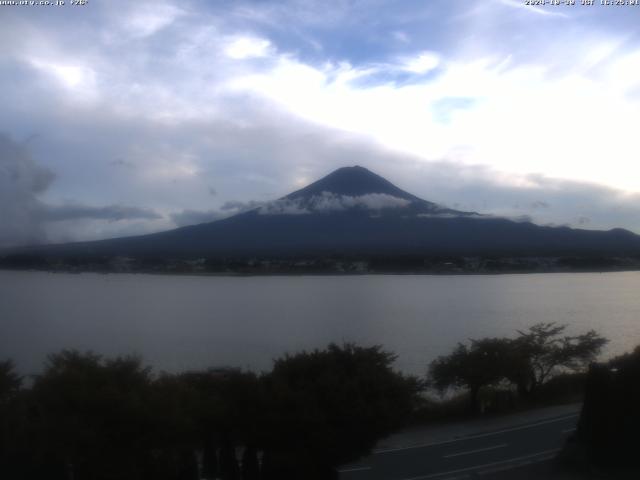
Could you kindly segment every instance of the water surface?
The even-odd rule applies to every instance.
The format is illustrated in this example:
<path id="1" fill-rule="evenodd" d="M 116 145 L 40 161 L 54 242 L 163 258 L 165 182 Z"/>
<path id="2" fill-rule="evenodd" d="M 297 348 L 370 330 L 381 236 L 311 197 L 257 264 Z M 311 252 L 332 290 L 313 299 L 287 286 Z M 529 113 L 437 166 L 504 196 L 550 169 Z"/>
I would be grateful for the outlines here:
<path id="1" fill-rule="evenodd" d="M 170 371 L 225 365 L 261 370 L 270 368 L 273 359 L 287 352 L 324 346 L 330 342 L 354 341 L 364 345 L 381 344 L 398 354 L 397 367 L 409 373 L 423 374 L 430 360 L 449 351 L 457 342 L 476 337 L 509 335 L 539 321 L 567 323 L 574 334 L 593 328 L 611 340 L 604 355 L 619 354 L 640 344 L 640 272 L 602 273 L 452 276 L 404 275 L 235 277 L 147 275 L 139 274 L 72 274 L 0 271 L 0 358 L 13 357 L 22 372 L 38 372 L 47 354 L 64 348 L 89 349 L 108 355 L 138 353 L 152 366 Z"/>

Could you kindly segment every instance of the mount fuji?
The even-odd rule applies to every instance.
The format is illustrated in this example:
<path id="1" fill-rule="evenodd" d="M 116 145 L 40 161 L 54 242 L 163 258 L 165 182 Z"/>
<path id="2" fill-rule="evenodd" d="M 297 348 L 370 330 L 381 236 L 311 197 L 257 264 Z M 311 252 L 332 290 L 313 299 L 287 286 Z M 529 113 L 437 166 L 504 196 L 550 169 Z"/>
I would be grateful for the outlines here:
<path id="1" fill-rule="evenodd" d="M 224 219 L 153 234 L 97 241 L 32 247 L 23 251 L 52 256 L 109 256 L 198 258 L 205 257 L 273 257 L 343 255 L 500 255 L 523 256 L 584 255 L 634 255 L 640 253 L 640 237 L 623 229 L 600 231 L 544 226 L 481 214 L 450 209 L 412 195 L 362 166 L 340 168 L 306 187 L 273 201 Z"/>

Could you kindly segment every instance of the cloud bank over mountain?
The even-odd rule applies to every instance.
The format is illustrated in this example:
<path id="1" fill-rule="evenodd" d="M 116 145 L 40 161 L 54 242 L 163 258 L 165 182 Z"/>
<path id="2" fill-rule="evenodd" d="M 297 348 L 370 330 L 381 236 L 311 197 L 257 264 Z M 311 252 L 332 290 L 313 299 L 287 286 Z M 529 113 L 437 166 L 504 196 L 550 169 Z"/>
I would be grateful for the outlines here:
<path id="1" fill-rule="evenodd" d="M 285 198 L 264 204 L 257 209 L 258 213 L 264 215 L 291 215 L 317 213 L 343 211 L 353 208 L 374 211 L 379 211 L 385 209 L 396 209 L 408 206 L 411 202 L 405 199 L 382 193 L 373 193 L 362 195 L 353 196 L 347 195 L 339 195 L 325 191 L 319 195 L 315 195 L 310 198 Z"/>

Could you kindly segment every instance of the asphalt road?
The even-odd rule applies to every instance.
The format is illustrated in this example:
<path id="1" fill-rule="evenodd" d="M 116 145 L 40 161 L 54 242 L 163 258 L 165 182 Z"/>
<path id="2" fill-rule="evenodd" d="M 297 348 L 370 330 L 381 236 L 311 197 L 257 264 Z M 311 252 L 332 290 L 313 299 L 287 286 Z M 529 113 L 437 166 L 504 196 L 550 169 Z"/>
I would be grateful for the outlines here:
<path id="1" fill-rule="evenodd" d="M 496 470 L 548 459 L 555 455 L 563 445 L 567 437 L 575 428 L 578 418 L 578 413 L 495 431 L 443 442 L 419 445 L 376 451 L 370 456 L 353 465 L 345 466 L 340 469 L 340 480 L 422 480 L 433 479 L 440 480 Z"/>

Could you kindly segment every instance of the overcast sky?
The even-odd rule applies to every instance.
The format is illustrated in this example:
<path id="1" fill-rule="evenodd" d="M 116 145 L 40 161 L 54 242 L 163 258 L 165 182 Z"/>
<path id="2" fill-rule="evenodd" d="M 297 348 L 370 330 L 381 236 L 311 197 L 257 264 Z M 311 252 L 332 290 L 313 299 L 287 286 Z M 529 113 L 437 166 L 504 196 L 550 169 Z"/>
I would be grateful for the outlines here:
<path id="1" fill-rule="evenodd" d="M 405 190 L 448 207 L 514 217 L 530 217 L 539 224 L 565 224 L 583 228 L 625 227 L 640 234 L 640 177 L 638 117 L 640 110 L 640 7 L 570 6 L 525 7 L 520 0 L 451 1 L 305 0 L 116 1 L 91 0 L 84 6 L 0 6 L 0 245 L 101 238 L 155 231 L 229 215 L 247 203 L 278 198 L 342 166 L 359 164 L 381 174 Z"/>

